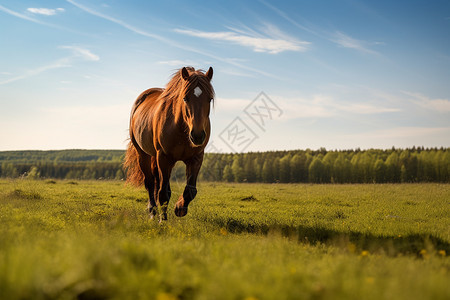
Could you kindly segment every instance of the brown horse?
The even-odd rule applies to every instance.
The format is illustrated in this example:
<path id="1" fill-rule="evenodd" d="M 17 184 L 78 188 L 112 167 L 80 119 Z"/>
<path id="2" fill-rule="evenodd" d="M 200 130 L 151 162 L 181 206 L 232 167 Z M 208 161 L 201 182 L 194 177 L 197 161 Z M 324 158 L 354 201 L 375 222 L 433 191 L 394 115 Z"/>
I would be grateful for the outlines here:
<path id="1" fill-rule="evenodd" d="M 206 73 L 191 67 L 184 67 L 175 73 L 165 89 L 157 88 L 148 89 L 139 95 L 132 108 L 130 123 L 130 140 L 126 154 L 124 165 L 127 170 L 127 181 L 137 186 L 144 184 L 149 194 L 148 210 L 151 217 L 155 217 L 159 206 L 160 214 L 160 221 L 167 220 L 167 208 L 171 193 L 169 180 L 173 166 L 178 161 L 183 161 L 186 165 L 186 176 L 187 184 L 175 207 L 175 214 L 180 217 L 187 215 L 188 206 L 197 194 L 196 183 L 198 174 L 202 164 L 205 147 L 209 140 L 210 134 L 210 104 L 214 98 L 214 91 L 210 82 L 213 75 L 213 70 L 211 66 Z"/>

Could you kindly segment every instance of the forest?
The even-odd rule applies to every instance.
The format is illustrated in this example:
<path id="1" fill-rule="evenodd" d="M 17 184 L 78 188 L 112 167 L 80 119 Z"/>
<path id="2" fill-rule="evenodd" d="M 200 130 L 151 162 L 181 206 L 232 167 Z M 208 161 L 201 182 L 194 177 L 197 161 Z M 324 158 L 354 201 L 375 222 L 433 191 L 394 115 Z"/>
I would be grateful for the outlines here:
<path id="1" fill-rule="evenodd" d="M 356 149 L 352 150 L 327 150 L 323 148 L 316 150 L 302 150 L 255 152 L 233 154 L 229 153 L 209 153 L 205 154 L 199 180 L 205 181 L 285 183 L 390 183 L 435 182 L 450 183 L 450 148 L 432 148 L 414 147 L 407 149 L 398 149 L 394 148 L 386 150 L 375 149 L 365 150 Z M 58 151 L 6 151 L 0 152 L 0 177 L 7 178 L 14 178 L 95 179 L 109 179 L 124 180 L 126 172 L 122 169 L 122 163 L 124 156 L 124 150 L 62 150 Z M 175 166 L 171 176 L 173 180 L 184 180 L 184 164 L 179 162 Z"/>

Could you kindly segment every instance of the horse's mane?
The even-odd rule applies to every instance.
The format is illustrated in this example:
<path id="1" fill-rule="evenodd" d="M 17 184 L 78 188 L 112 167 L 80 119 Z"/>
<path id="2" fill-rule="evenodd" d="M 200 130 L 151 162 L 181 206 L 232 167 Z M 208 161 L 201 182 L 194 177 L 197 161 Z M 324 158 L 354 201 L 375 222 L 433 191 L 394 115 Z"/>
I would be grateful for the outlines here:
<path id="1" fill-rule="evenodd" d="M 171 98 L 176 98 L 180 95 L 184 95 L 188 93 L 196 87 L 200 86 L 204 92 L 211 95 L 212 98 L 214 98 L 214 90 L 209 80 L 205 75 L 204 71 L 200 69 L 196 70 L 192 67 L 186 67 L 187 71 L 188 71 L 190 76 L 188 82 L 185 82 L 182 78 L 181 73 L 181 69 L 177 70 L 172 77 L 161 96 L 161 97 L 166 99 Z"/>
<path id="2" fill-rule="evenodd" d="M 176 118 L 178 117 L 181 112 L 179 108 L 181 105 L 177 105 L 179 101 L 183 101 L 182 98 L 197 86 L 200 86 L 203 91 L 211 96 L 213 103 L 214 103 L 215 92 L 211 84 L 209 79 L 205 75 L 204 70 L 199 69 L 197 70 L 189 65 L 186 69 L 189 73 L 189 77 L 188 81 L 183 80 L 181 73 L 181 69 L 178 69 L 173 75 L 160 97 L 165 104 L 165 108 L 168 109 L 171 107 Z"/>

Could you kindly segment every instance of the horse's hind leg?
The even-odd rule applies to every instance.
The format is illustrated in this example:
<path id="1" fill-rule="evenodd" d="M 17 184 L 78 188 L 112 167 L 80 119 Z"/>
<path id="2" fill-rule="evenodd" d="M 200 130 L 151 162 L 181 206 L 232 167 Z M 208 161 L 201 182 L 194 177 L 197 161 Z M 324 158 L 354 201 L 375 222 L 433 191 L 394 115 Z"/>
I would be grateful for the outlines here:
<path id="1" fill-rule="evenodd" d="M 145 153 L 140 155 L 140 159 L 139 161 L 140 167 L 143 172 L 145 177 L 144 182 L 145 187 L 149 194 L 148 211 L 151 218 L 157 215 L 157 208 L 155 200 L 155 179 L 152 170 L 152 165 L 154 164 L 155 158 Z"/>

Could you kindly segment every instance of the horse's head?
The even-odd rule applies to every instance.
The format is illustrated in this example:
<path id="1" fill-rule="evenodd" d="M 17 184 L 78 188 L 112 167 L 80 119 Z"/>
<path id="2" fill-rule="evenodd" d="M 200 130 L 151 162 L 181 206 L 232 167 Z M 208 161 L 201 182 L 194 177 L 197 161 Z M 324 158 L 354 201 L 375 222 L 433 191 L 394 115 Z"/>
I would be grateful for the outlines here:
<path id="1" fill-rule="evenodd" d="M 182 96 L 183 102 L 183 109 L 182 109 L 184 121 L 186 122 L 189 132 L 189 139 L 193 146 L 201 146 L 204 144 L 209 133 L 209 123 L 210 105 L 214 97 L 214 91 L 210 82 L 213 75 L 213 69 L 210 67 L 206 73 L 196 71 L 192 68 L 183 67 L 180 71 L 182 80 L 184 81 L 184 87 Z"/>

